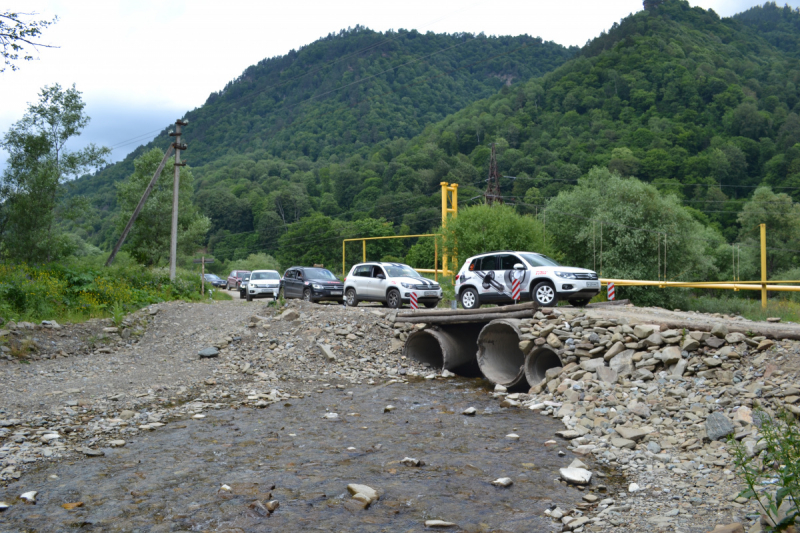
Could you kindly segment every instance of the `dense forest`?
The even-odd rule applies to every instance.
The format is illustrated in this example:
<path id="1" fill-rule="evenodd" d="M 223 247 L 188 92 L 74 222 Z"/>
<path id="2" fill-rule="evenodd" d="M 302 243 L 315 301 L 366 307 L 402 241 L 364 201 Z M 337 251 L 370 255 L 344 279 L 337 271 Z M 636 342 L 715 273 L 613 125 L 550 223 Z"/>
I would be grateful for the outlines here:
<path id="1" fill-rule="evenodd" d="M 212 223 L 207 239 L 212 254 L 223 259 L 241 258 L 253 252 L 269 252 L 288 262 L 317 246 L 337 246 L 342 237 L 429 231 L 440 223 L 439 181 L 457 182 L 462 204 L 479 201 L 488 171 L 490 143 L 497 145 L 502 194 L 519 212 L 541 214 L 558 194 L 569 192 L 593 167 L 604 167 L 619 175 L 635 177 L 665 193 L 676 194 L 697 221 L 733 242 L 741 237 L 740 211 L 760 184 L 800 199 L 800 103 L 799 12 L 769 3 L 726 19 L 681 0 L 664 0 L 626 18 L 577 51 L 532 38 L 421 34 L 413 31 L 383 34 L 360 28 L 330 36 L 286 56 L 270 59 L 250 68 L 200 108 L 188 113 L 187 156 L 195 175 L 195 202 Z M 166 132 L 131 154 L 125 161 L 73 182 L 69 194 L 89 197 L 92 211 L 69 228 L 94 244 L 106 248 L 116 236 L 108 218 L 116 215 L 116 183 L 132 173 L 133 159 L 152 147 L 166 148 Z M 411 242 L 382 248 L 383 255 L 403 258 Z"/>
<path id="2" fill-rule="evenodd" d="M 353 191 L 334 194 L 331 174 L 318 169 L 356 156 L 368 160 L 377 149 L 399 154 L 406 142 L 431 124 L 475 101 L 495 94 L 499 88 L 537 77 L 562 64 L 577 51 L 533 37 L 489 37 L 482 35 L 420 33 L 414 30 L 382 33 L 359 27 L 328 36 L 283 57 L 270 58 L 250 67 L 218 93 L 211 94 L 204 105 L 186 114 L 189 125 L 183 130 L 190 149 L 184 155 L 196 171 L 196 201 L 212 221 L 211 237 L 260 229 L 266 239 L 276 224 L 285 225 L 313 212 L 338 213 L 350 205 L 341 198 Z M 107 217 L 117 214 L 116 184 L 133 173 L 133 160 L 155 147 L 165 149 L 169 143 L 167 127 L 155 140 L 133 151 L 125 160 L 72 183 L 67 195 L 89 197 L 93 210 L 73 230 L 93 243 L 107 248 L 116 235 Z"/>

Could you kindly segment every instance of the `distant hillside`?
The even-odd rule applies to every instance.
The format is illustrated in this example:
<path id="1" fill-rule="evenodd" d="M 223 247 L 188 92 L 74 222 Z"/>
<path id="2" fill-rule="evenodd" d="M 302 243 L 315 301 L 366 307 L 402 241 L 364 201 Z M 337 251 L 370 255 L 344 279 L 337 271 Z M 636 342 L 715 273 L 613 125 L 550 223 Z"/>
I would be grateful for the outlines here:
<path id="1" fill-rule="evenodd" d="M 422 33 L 411 31 L 381 33 L 360 27 L 327 37 L 284 56 L 264 60 L 246 70 L 220 92 L 211 94 L 203 106 L 185 114 L 189 121 L 184 138 L 190 147 L 184 156 L 195 169 L 198 198 L 203 209 L 214 220 L 214 230 L 251 231 L 265 196 L 293 182 L 300 184 L 310 209 L 318 209 L 323 187 L 315 173 L 312 185 L 307 177 L 298 175 L 322 163 L 341 161 L 358 154 L 365 156 L 379 147 L 409 139 L 421 132 L 426 125 L 437 121 L 479 99 L 493 95 L 498 89 L 541 75 L 564 63 L 575 51 L 529 36 L 507 37 L 487 37 L 483 35 Z M 132 159 L 155 146 L 164 149 L 169 143 L 166 129 L 150 143 L 134 151 L 122 162 L 71 184 L 68 195 L 86 195 L 95 209 L 75 230 L 94 243 L 107 246 L 115 236 L 108 219 L 115 211 L 115 183 L 132 173 Z M 291 218 L 307 212 L 300 209 Z"/>
<path id="2" fill-rule="evenodd" d="M 394 172 L 422 176 L 433 172 L 461 183 L 484 180 L 488 172 L 489 142 L 497 142 L 500 172 L 517 179 L 501 179 L 504 194 L 530 212 L 570 186 L 593 166 L 606 166 L 623 174 L 635 176 L 683 197 L 699 219 L 718 225 L 730 240 L 737 234 L 736 213 L 757 184 L 769 184 L 800 199 L 800 67 L 796 48 L 783 45 L 800 36 L 796 24 L 798 13 L 769 4 L 728 20 L 679 0 L 667 0 L 657 7 L 632 15 L 585 46 L 577 57 L 545 76 L 502 90 L 496 95 L 470 105 L 426 130 L 388 164 Z M 484 132 L 479 143 L 475 131 Z"/>
<path id="3" fill-rule="evenodd" d="M 779 8 L 775 2 L 768 2 L 761 6 L 756 6 L 742 13 L 735 15 L 733 18 L 754 29 L 759 35 L 774 46 L 795 57 L 800 57 L 800 9 L 793 9 L 787 5 Z"/>

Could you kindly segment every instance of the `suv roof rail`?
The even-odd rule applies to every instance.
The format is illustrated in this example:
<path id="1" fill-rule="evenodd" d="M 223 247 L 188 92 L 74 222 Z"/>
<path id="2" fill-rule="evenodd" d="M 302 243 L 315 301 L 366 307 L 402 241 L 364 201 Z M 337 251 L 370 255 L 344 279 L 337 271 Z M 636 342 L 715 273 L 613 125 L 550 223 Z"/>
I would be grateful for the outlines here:
<path id="1" fill-rule="evenodd" d="M 536 252 L 523 252 L 511 250 L 496 250 L 494 251 L 486 252 L 479 254 L 476 255 L 479 256 L 495 253 L 538 253 Z"/>

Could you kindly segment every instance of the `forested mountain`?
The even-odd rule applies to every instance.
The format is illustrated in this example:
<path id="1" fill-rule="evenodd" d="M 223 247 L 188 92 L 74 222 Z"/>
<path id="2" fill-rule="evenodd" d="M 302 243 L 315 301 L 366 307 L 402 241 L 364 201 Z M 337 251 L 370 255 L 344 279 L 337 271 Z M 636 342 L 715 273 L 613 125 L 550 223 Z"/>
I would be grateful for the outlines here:
<path id="1" fill-rule="evenodd" d="M 726 19 L 681 0 L 662 0 L 614 25 L 564 62 L 571 51 L 527 37 L 509 38 L 405 32 L 383 35 L 360 28 L 324 39 L 295 53 L 258 64 L 189 116 L 187 159 L 195 166 L 195 201 L 213 221 L 208 243 L 216 257 L 238 257 L 254 251 L 284 252 L 284 257 L 304 257 L 309 235 L 319 235 L 320 246 L 332 246 L 337 238 L 381 232 L 423 233 L 439 225 L 439 181 L 458 182 L 462 202 L 479 196 L 485 186 L 491 143 L 496 143 L 503 195 L 521 211 L 536 212 L 596 166 L 639 178 L 683 199 L 698 221 L 719 228 L 730 242 L 739 235 L 737 212 L 759 184 L 767 184 L 800 200 L 800 76 L 798 11 L 769 4 Z M 98 210 L 83 222 L 84 235 L 106 246 L 114 234 L 103 218 L 114 211 L 114 182 L 126 177 L 136 152 L 124 162 L 75 184 L 74 191 L 88 194 Z M 386 255 L 403 255 L 402 245 L 386 246 Z M 168 142 L 164 135 L 151 145 L 165 147 Z"/>
<path id="2" fill-rule="evenodd" d="M 284 56 L 265 60 L 247 69 L 220 92 L 212 94 L 204 105 L 186 114 L 185 140 L 190 147 L 184 156 L 195 169 L 198 203 L 213 220 L 212 235 L 218 231 L 243 232 L 253 230 L 254 224 L 269 225 L 294 221 L 318 209 L 328 213 L 339 210 L 329 192 L 330 176 L 311 170 L 356 156 L 366 158 L 377 149 L 399 152 L 404 141 L 420 133 L 426 125 L 440 120 L 476 100 L 490 96 L 500 88 L 541 75 L 564 63 L 576 50 L 527 36 L 500 37 L 466 34 L 438 34 L 404 30 L 381 33 L 358 27 L 327 37 Z M 88 195 L 96 211 L 81 222 L 80 232 L 98 245 L 108 245 L 114 234 L 107 218 L 116 211 L 116 183 L 133 173 L 133 159 L 154 147 L 165 149 L 169 143 L 166 129 L 152 142 L 134 151 L 124 161 L 72 183 L 68 195 Z"/>
<path id="3" fill-rule="evenodd" d="M 683 0 L 668 0 L 627 18 L 584 47 L 576 58 L 543 77 L 500 90 L 497 95 L 470 105 L 430 128 L 387 165 L 395 172 L 423 177 L 431 173 L 462 183 L 477 182 L 487 175 L 490 141 L 497 144 L 500 173 L 517 179 L 501 179 L 502 192 L 519 205 L 532 210 L 571 186 L 594 166 L 602 166 L 655 184 L 660 190 L 679 194 L 701 220 L 717 224 L 730 240 L 738 234 L 736 212 L 758 184 L 767 184 L 800 200 L 800 92 L 800 67 L 794 47 L 782 45 L 800 34 L 794 25 L 799 13 L 769 4 L 731 19 L 720 19 L 714 12 L 692 7 Z M 478 144 L 475 131 L 484 134 Z"/>

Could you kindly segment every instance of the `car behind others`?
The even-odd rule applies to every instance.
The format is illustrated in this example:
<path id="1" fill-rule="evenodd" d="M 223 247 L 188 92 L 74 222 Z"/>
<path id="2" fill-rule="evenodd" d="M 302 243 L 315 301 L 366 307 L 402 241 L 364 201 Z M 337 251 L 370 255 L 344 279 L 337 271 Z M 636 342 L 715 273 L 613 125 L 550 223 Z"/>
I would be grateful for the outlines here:
<path id="1" fill-rule="evenodd" d="M 247 301 L 251 301 L 255 298 L 264 298 L 266 297 L 276 299 L 280 291 L 281 283 L 281 276 L 277 271 L 271 270 L 256 270 L 251 273 L 247 283 L 246 296 Z"/>
<path id="2" fill-rule="evenodd" d="M 534 300 L 541 306 L 555 306 L 560 299 L 568 300 L 570 304 L 581 307 L 586 305 L 596 295 L 600 292 L 600 282 L 596 273 L 588 269 L 563 266 L 551 258 L 538 253 L 519 251 L 498 251 L 474 256 L 467 259 L 456 277 L 455 292 L 464 309 L 475 309 L 486 303 L 500 304 L 513 302 L 512 291 L 514 278 L 520 281 L 520 300 Z"/>
<path id="3" fill-rule="evenodd" d="M 236 289 L 239 290 L 240 288 L 242 277 L 246 274 L 250 273 L 250 271 L 244 270 L 233 270 L 228 277 L 226 286 L 228 290 Z"/>
<path id="4" fill-rule="evenodd" d="M 204 277 L 206 283 L 210 284 L 214 287 L 225 287 L 227 283 L 226 280 L 221 279 L 220 277 L 214 274 L 205 274 Z"/>
<path id="5" fill-rule="evenodd" d="M 326 269 L 317 267 L 292 267 L 284 272 L 284 298 L 300 298 L 311 302 L 328 301 L 343 302 L 343 294 L 344 288 L 343 284 L 333 273 Z"/>

